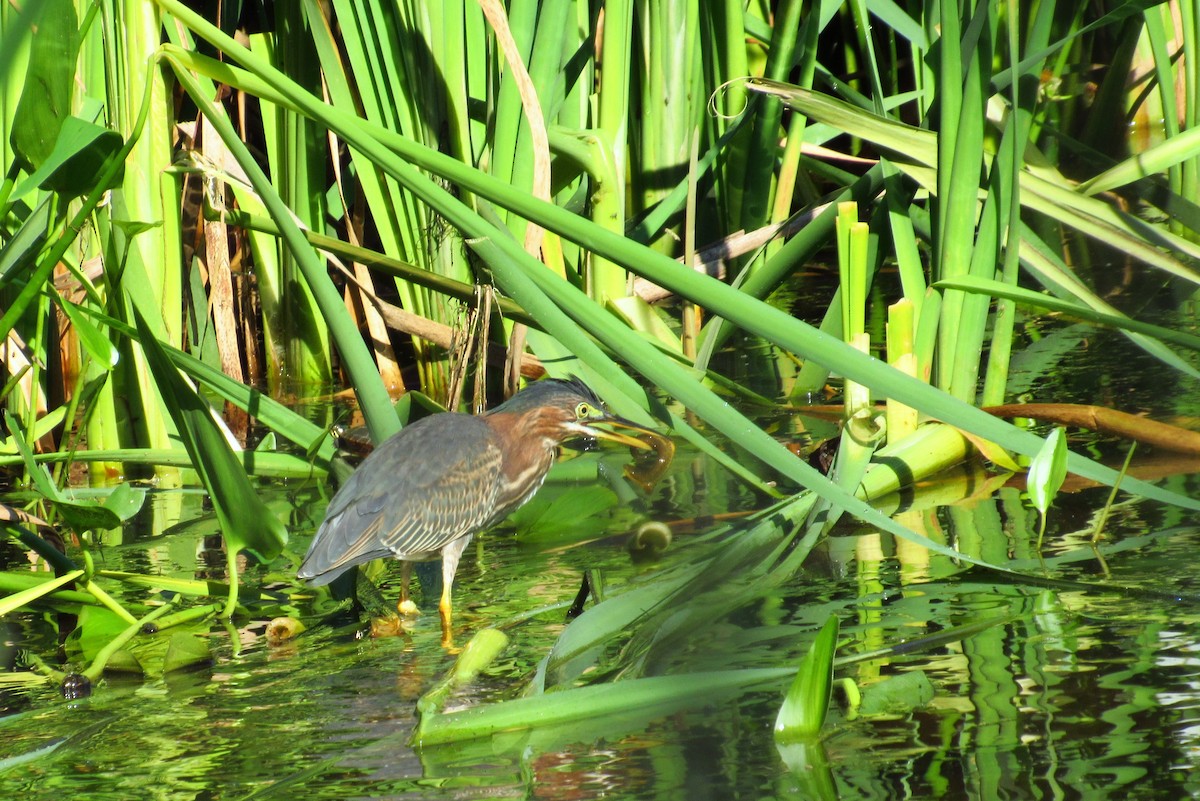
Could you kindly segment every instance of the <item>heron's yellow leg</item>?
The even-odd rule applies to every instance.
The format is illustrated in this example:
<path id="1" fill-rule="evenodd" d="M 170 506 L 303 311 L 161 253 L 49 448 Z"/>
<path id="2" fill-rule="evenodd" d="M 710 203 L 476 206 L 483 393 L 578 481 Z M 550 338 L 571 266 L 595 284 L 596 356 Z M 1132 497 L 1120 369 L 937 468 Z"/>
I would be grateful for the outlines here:
<path id="1" fill-rule="evenodd" d="M 453 647 L 452 620 L 451 587 L 449 581 L 443 585 L 443 590 L 439 604 L 439 610 L 442 627 L 442 646 L 449 649 Z"/>
<path id="2" fill-rule="evenodd" d="M 408 561 L 402 561 L 402 575 L 401 594 L 397 609 L 400 615 L 409 617 L 418 615 L 419 611 L 416 605 L 409 597 L 409 588 L 412 569 L 412 563 Z"/>
<path id="3" fill-rule="evenodd" d="M 471 535 L 466 535 L 450 542 L 441 550 L 443 585 L 439 608 L 442 625 L 443 639 L 443 646 L 453 651 L 451 623 L 452 619 L 452 610 L 451 601 L 452 587 L 457 568 L 462 552 L 471 539 Z"/>

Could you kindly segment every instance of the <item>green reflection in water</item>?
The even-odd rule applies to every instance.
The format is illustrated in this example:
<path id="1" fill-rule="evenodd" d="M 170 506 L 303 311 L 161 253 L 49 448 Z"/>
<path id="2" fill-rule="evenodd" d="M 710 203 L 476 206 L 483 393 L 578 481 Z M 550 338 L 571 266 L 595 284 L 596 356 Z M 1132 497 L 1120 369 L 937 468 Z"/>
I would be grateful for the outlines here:
<path id="1" fill-rule="evenodd" d="M 641 675 L 676 676 L 684 683 L 691 672 L 795 667 L 816 626 L 833 613 L 841 618 L 843 657 L 989 618 L 1017 618 L 950 642 L 846 666 L 836 676 L 867 684 L 920 669 L 936 688 L 933 702 L 913 710 L 868 719 L 834 716 L 812 765 L 828 780 L 792 773 L 774 745 L 771 727 L 789 679 L 739 695 L 702 697 L 681 709 L 509 733 L 444 749 L 411 749 L 416 700 L 451 667 L 431 604 L 409 634 L 381 639 L 360 638 L 365 624 L 350 615 L 336 617 L 280 647 L 266 645 L 263 619 L 237 631 L 238 648 L 220 625 L 206 630 L 215 661 L 202 670 L 139 681 L 110 678 L 91 699 L 67 703 L 45 686 L 5 685 L 0 694 L 0 798 L 545 798 L 853 798 L 1182 797 L 1200 792 L 1194 769 L 1200 752 L 1198 609 L 1193 602 L 1008 586 L 847 522 L 789 581 L 748 591 L 736 606 L 667 636 L 636 630 L 618 639 L 595 673 L 612 680 L 626 646 L 645 652 Z M 596 476 L 581 462 L 548 487 L 539 525 L 488 534 L 466 555 L 459 576 L 462 632 L 502 625 L 512 643 L 479 679 L 452 696 L 447 709 L 468 709 L 520 696 L 567 623 L 563 617 L 585 571 L 596 571 L 611 598 L 712 545 L 695 543 L 709 527 L 680 528 L 660 563 L 634 564 L 624 543 L 637 509 L 625 505 L 600 512 L 570 537 L 554 507 Z M 1108 578 L 1087 548 L 1090 514 L 1104 493 L 1066 496 L 1053 513 L 1045 552 L 1053 575 L 1195 595 L 1196 585 L 1188 571 L 1200 534 L 1174 512 L 1125 501 L 1109 520 Z M 898 500 L 897 512 L 940 539 L 996 561 L 1033 557 L 1036 516 L 1013 488 L 947 508 L 917 493 Z M 143 518 L 103 551 L 104 567 L 194 577 L 207 571 L 204 538 L 211 533 L 198 496 L 158 494 Z M 748 507 L 755 503 L 686 454 L 642 511 L 668 521 Z M 299 548 L 325 505 L 319 486 L 283 486 L 274 500 L 287 505 Z M 5 639 L 42 653 L 54 653 L 53 615 L 21 615 L 5 621 Z M 391 564 L 383 593 L 395 597 L 400 569 Z M 187 523 L 165 525 L 164 506 Z"/>

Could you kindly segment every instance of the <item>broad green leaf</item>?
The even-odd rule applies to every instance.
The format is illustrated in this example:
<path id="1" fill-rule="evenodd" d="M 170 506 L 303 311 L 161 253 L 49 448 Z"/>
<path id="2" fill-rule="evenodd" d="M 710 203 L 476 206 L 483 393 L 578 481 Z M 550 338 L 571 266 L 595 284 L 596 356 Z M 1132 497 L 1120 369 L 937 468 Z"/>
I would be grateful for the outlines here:
<path id="1" fill-rule="evenodd" d="M 26 70 L 24 87 L 14 115 L 10 140 L 14 150 L 30 167 L 39 168 L 50 156 L 64 121 L 70 115 L 77 56 L 81 42 L 74 2 L 70 0 L 43 0 L 40 14 L 33 26 L 29 63 Z"/>
<path id="2" fill-rule="evenodd" d="M 856 710 L 859 716 L 905 715 L 933 700 L 936 691 L 923 670 L 913 670 L 901 674 L 890 676 L 863 689 L 861 702 Z"/>
<path id="3" fill-rule="evenodd" d="M 58 193 L 68 199 L 89 193 L 95 186 L 106 164 L 121 151 L 125 144 L 120 134 L 72 115 L 63 122 L 53 149 L 39 167 L 14 190 L 14 196 L 19 197 L 37 187 Z M 111 179 L 105 190 L 119 185 L 123 178 L 123 169 Z"/>
<path id="4" fill-rule="evenodd" d="M 776 742 L 784 742 L 807 739 L 816 736 L 823 725 L 829 705 L 832 682 L 834 657 L 836 650 L 839 622 L 837 616 L 831 616 L 823 626 L 803 659 L 777 716 L 774 728 Z"/>
<path id="5" fill-rule="evenodd" d="M 68 648 L 77 649 L 82 658 L 87 661 L 93 660 L 105 647 L 128 628 L 129 623 L 111 610 L 104 607 L 88 607 L 81 608 L 77 626 L 68 639 Z"/>
<path id="6" fill-rule="evenodd" d="M 105 508 L 111 511 L 123 522 L 129 520 L 139 512 L 144 504 L 146 497 L 146 489 L 136 488 L 128 482 L 123 482 L 114 489 L 102 503 Z"/>
<path id="7" fill-rule="evenodd" d="M 69 528 L 77 532 L 113 529 L 121 525 L 122 519 L 115 511 L 91 501 L 73 501 L 62 498 L 58 498 L 54 503 L 55 508 L 59 515 Z"/>
<path id="8" fill-rule="evenodd" d="M 0 286 L 8 285 L 14 276 L 23 281 L 28 280 L 28 273 L 41 251 L 46 239 L 52 205 L 52 196 L 46 195 L 37 206 L 22 222 L 19 228 L 0 247 Z"/>
<path id="9" fill-rule="evenodd" d="M 138 656 L 131 651 L 124 649 L 118 649 L 109 654 L 103 665 L 103 671 L 111 673 L 119 673 L 130 674 L 134 676 L 144 676 L 148 673 Z"/>
<path id="10" fill-rule="evenodd" d="M 167 646 L 161 670 L 164 674 L 179 670 L 186 669 L 209 663 L 212 659 L 208 641 L 189 632 L 175 632 L 171 636 Z"/>
<path id="11" fill-rule="evenodd" d="M 228 548 L 233 552 L 247 550 L 263 561 L 268 561 L 279 554 L 287 540 L 287 533 L 282 523 L 263 503 L 251 485 L 239 459 L 213 418 L 213 410 L 183 378 L 166 353 L 154 338 L 141 315 L 134 309 L 139 340 L 163 398 L 203 484 L 208 490 Z"/>

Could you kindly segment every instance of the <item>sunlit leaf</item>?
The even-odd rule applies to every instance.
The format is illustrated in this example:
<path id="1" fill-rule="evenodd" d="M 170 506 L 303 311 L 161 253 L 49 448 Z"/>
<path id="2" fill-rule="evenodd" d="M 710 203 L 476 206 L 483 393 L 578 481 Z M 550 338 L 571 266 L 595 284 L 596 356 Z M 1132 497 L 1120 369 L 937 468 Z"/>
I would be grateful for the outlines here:
<path id="1" fill-rule="evenodd" d="M 839 622 L 837 616 L 831 616 L 820 630 L 802 661 L 795 677 L 776 718 L 774 729 L 776 741 L 784 742 L 811 738 L 819 732 L 824 722 L 828 708 L 832 684 L 834 654 L 836 650 Z"/>
<path id="2" fill-rule="evenodd" d="M 77 570 L 21 591 L 13 593 L 0 599 L 0 615 L 6 615 L 51 593 L 63 586 L 69 584 L 82 576 L 85 571 Z"/>
<path id="3" fill-rule="evenodd" d="M 139 512 L 144 504 L 146 497 L 145 489 L 135 487 L 128 482 L 124 482 L 115 488 L 103 502 L 103 506 L 114 513 L 122 522 L 129 520 Z"/>
<path id="4" fill-rule="evenodd" d="M 38 418 L 29 434 L 29 438 L 35 441 L 40 439 L 62 423 L 65 418 L 66 406 L 60 406 Z M 19 450 L 15 438 L 11 436 L 0 440 L 0 454 L 18 454 Z"/>
<path id="5" fill-rule="evenodd" d="M 120 134 L 77 117 L 68 117 L 63 124 L 53 150 L 41 165 L 13 192 L 17 197 L 37 187 L 56 192 L 65 197 L 71 198 L 85 194 L 93 189 L 106 164 L 121 151 L 125 144 Z M 117 173 L 105 189 L 118 185 L 123 178 L 123 170 Z"/>
<path id="6" fill-rule="evenodd" d="M 102 332 L 85 316 L 79 312 L 76 305 L 64 299 L 60 299 L 60 306 L 70 321 L 81 343 L 98 366 L 105 370 L 110 370 L 115 367 L 119 359 L 118 351 L 106 335 Z"/>
<path id="7" fill-rule="evenodd" d="M 247 550 L 265 562 L 279 554 L 287 540 L 287 533 L 281 521 L 265 506 L 252 486 L 241 463 L 213 418 L 212 409 L 183 378 L 153 336 L 140 314 L 135 310 L 139 339 L 164 401 L 174 420 L 184 444 L 203 483 L 208 490 L 228 548 L 234 552 Z"/>
<path id="8" fill-rule="evenodd" d="M 423 718 L 413 742 L 421 747 L 491 736 L 502 732 L 536 729 L 567 724 L 574 727 L 579 740 L 592 741 L 589 732 L 602 725 L 606 716 L 636 713 L 641 719 L 652 720 L 689 707 L 705 706 L 761 685 L 783 681 L 791 671 L 776 669 L 748 669 L 653 677 L 580 687 Z"/>
<path id="9" fill-rule="evenodd" d="M 186 669 L 209 663 L 212 657 L 209 647 L 208 640 L 187 632 L 177 632 L 171 635 L 163 661 L 162 670 L 164 674 L 179 670 Z"/>
<path id="10" fill-rule="evenodd" d="M 1045 516 L 1066 477 L 1066 456 L 1067 452 L 1065 430 L 1061 428 L 1055 428 L 1047 437 L 1041 450 L 1033 457 L 1028 471 L 1027 488 L 1033 505 Z"/>
<path id="11" fill-rule="evenodd" d="M 128 628 L 129 623 L 114 612 L 104 607 L 81 607 L 77 626 L 68 639 L 68 649 L 77 649 L 84 660 L 89 661 L 95 658 L 100 651 Z"/>
<path id="12" fill-rule="evenodd" d="M 64 121 L 70 114 L 77 56 L 81 40 L 74 3 L 70 0 L 46 0 L 40 4 L 40 13 L 33 27 L 29 62 L 25 74 L 25 83 L 14 115 L 10 140 L 14 149 L 26 163 L 35 168 L 40 167 L 49 157 Z"/>
<path id="13" fill-rule="evenodd" d="M 1139 152 L 1080 185 L 1077 190 L 1080 194 L 1093 195 L 1108 192 L 1147 177 L 1152 177 L 1176 165 L 1196 158 L 1200 153 L 1200 127 L 1183 131 Z"/>

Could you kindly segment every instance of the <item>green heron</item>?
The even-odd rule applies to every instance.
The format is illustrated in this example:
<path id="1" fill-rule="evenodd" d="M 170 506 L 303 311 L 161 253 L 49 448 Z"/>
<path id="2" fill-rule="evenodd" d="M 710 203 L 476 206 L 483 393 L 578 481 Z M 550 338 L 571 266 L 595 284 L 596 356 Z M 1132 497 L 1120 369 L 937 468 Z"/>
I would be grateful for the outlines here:
<path id="1" fill-rule="evenodd" d="M 400 611 L 408 614 L 414 609 L 407 595 L 412 562 L 442 558 L 443 587 L 439 607 L 445 645 L 451 642 L 451 587 L 460 557 L 473 535 L 500 521 L 531 498 L 543 482 L 562 443 L 575 438 L 605 439 L 644 449 L 652 447 L 639 438 L 594 427 L 603 423 L 654 435 L 646 429 L 608 413 L 594 393 L 579 380 L 545 379 L 532 384 L 503 404 L 480 416 L 440 412 L 412 423 L 376 448 L 335 494 L 297 575 L 315 585 L 327 584 L 348 569 L 377 558 L 393 557 L 403 561 Z"/>

